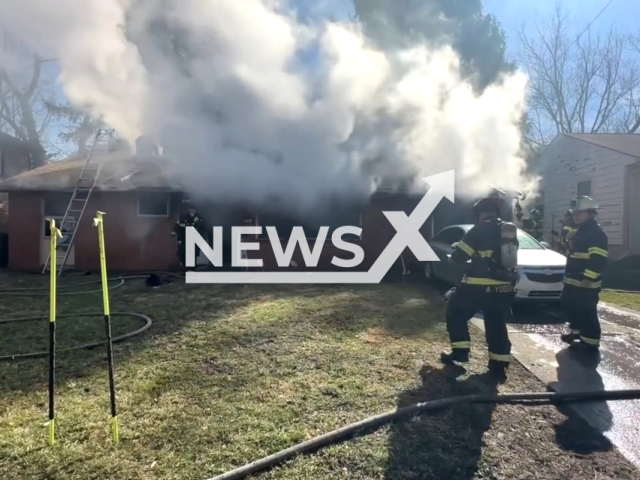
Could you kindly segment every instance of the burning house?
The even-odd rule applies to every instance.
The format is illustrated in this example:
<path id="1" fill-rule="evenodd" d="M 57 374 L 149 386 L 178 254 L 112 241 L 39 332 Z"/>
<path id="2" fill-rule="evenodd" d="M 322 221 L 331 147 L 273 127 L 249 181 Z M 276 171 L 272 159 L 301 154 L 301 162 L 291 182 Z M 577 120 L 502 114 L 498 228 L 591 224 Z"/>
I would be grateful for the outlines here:
<path id="1" fill-rule="evenodd" d="M 124 149 L 109 152 L 93 153 L 94 161 L 100 161 L 102 166 L 79 224 L 65 264 L 68 268 L 80 271 L 99 270 L 99 254 L 96 233 L 92 222 L 96 211 L 105 212 L 105 237 L 109 268 L 114 271 L 172 270 L 178 267 L 176 239 L 170 234 L 183 209 L 182 204 L 186 192 L 178 183 L 167 175 L 162 151 L 149 139 L 141 137 L 137 143 L 135 153 Z M 8 220 L 9 254 L 8 268 L 15 271 L 41 272 L 48 259 L 50 244 L 49 218 L 61 223 L 86 160 L 84 155 L 53 162 L 37 169 L 25 172 L 0 182 L 0 192 L 6 192 L 12 213 Z M 362 227 L 361 237 L 346 240 L 360 244 L 365 252 L 365 259 L 359 268 L 368 269 L 396 233 L 384 215 L 383 211 L 404 211 L 409 215 L 421 197 L 409 195 L 402 187 L 381 187 L 365 205 L 344 208 L 335 227 L 349 225 Z M 272 214 L 273 209 L 266 208 L 260 213 L 240 205 L 197 205 L 207 222 L 207 229 L 219 225 L 242 225 L 275 226 L 284 247 L 293 226 L 303 223 Z M 247 252 L 250 258 L 261 258 L 266 270 L 279 269 L 265 230 L 253 240 L 259 244 L 261 249 Z M 337 269 L 330 261 L 337 252 L 330 241 L 325 241 L 317 270 Z M 297 245 L 289 269 L 306 269 L 301 250 Z M 312 249 L 318 232 L 312 221 L 304 228 L 309 244 Z M 437 226 L 432 218 L 423 227 L 423 235 L 429 240 Z M 230 261 L 230 241 L 225 237 L 226 263 Z M 409 264 L 416 259 L 408 249 L 403 258 Z M 200 255 L 198 263 L 209 263 L 204 255 Z"/>

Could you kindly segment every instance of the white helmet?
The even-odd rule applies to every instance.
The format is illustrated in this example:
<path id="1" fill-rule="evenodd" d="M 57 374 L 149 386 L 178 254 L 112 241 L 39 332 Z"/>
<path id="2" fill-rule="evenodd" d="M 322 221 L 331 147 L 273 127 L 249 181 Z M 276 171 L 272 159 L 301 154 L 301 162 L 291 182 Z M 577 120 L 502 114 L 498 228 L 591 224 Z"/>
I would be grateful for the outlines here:
<path id="1" fill-rule="evenodd" d="M 571 202 L 571 207 L 569 211 L 573 214 L 578 211 L 586 211 L 584 210 L 595 211 L 600 210 L 600 208 L 596 202 L 590 197 L 586 196 L 579 196 L 574 198 Z"/>

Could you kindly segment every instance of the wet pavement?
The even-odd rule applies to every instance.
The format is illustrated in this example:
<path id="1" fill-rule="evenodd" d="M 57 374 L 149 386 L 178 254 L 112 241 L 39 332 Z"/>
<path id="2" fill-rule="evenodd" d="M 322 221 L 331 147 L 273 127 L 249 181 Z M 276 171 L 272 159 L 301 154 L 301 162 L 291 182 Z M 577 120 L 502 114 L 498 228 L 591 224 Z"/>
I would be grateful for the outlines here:
<path id="1" fill-rule="evenodd" d="M 559 339 L 560 334 L 566 331 L 563 314 L 559 309 L 526 307 L 516 310 L 510 332 L 515 356 L 542 380 L 557 391 L 572 391 L 640 389 L 640 314 L 627 310 L 603 304 L 599 309 L 603 333 L 599 358 L 570 350 Z M 571 407 L 604 435 L 631 461 L 640 468 L 640 400 L 630 401 L 615 401 L 575 405 Z"/>

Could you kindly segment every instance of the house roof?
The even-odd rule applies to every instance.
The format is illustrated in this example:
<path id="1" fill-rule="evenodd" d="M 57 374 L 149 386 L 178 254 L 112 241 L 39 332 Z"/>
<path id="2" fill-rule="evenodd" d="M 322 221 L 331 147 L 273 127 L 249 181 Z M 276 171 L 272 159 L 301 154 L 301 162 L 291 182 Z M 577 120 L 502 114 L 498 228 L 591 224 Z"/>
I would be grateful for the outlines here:
<path id="1" fill-rule="evenodd" d="M 93 160 L 101 159 L 102 167 L 95 189 L 102 191 L 126 191 L 143 189 L 158 189 L 174 191 L 181 190 L 176 182 L 172 181 L 165 175 L 163 167 L 166 160 L 157 157 L 147 158 L 140 158 L 128 152 L 113 152 L 107 153 L 94 154 Z M 0 182 L 0 192 L 17 191 L 69 191 L 74 189 L 77 181 L 86 162 L 86 155 L 51 162 L 44 166 L 12 177 Z"/>
<path id="2" fill-rule="evenodd" d="M 640 134 L 617 134 L 603 133 L 577 134 L 562 133 L 566 136 L 625 154 L 633 157 L 640 158 Z"/>

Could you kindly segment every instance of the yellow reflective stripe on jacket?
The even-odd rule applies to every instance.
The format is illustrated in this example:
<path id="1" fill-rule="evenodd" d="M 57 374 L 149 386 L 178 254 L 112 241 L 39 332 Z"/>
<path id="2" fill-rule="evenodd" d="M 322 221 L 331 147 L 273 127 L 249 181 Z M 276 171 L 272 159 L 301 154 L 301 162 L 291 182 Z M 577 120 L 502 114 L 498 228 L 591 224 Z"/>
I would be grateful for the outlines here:
<path id="1" fill-rule="evenodd" d="M 483 258 L 490 258 L 493 256 L 494 252 L 493 250 L 486 250 L 482 251 L 478 251 L 479 256 Z"/>
<path id="2" fill-rule="evenodd" d="M 510 282 L 492 279 L 488 278 L 474 277 L 469 277 L 465 276 L 461 282 L 465 284 L 473 285 L 492 286 L 506 285 L 510 285 Z"/>
<path id="3" fill-rule="evenodd" d="M 489 359 L 502 362 L 509 363 L 511 362 L 511 355 L 505 355 L 497 354 L 489 352 Z"/>
<path id="4" fill-rule="evenodd" d="M 596 279 L 597 279 L 599 275 L 598 273 L 591 270 L 585 270 L 584 272 L 584 276 L 595 280 Z"/>
<path id="5" fill-rule="evenodd" d="M 580 340 L 585 343 L 587 344 L 596 346 L 599 345 L 600 341 L 597 339 L 588 338 L 583 336 L 580 336 Z"/>
<path id="6" fill-rule="evenodd" d="M 588 249 L 589 256 L 590 255 L 600 255 L 604 257 L 608 257 L 608 253 L 607 250 L 597 247 L 592 247 Z"/>
<path id="7" fill-rule="evenodd" d="M 564 225 L 563 230 L 571 231 L 575 230 L 575 229 L 569 226 L 565 226 Z"/>
<path id="8" fill-rule="evenodd" d="M 589 253 L 586 253 L 577 252 L 570 254 L 570 258 L 583 259 L 589 259 L 590 257 Z"/>
<path id="9" fill-rule="evenodd" d="M 452 349 L 470 349 L 471 345 L 471 341 L 461 341 L 459 342 L 452 342 L 451 345 Z"/>
<path id="10" fill-rule="evenodd" d="M 468 255 L 471 256 L 473 256 L 475 252 L 475 250 L 463 241 L 460 241 L 457 246 Z"/>
<path id="11" fill-rule="evenodd" d="M 600 288 L 602 283 L 601 281 L 597 282 L 586 281 L 582 282 L 574 279 L 566 278 L 565 277 L 564 283 L 578 287 L 585 288 Z"/>

